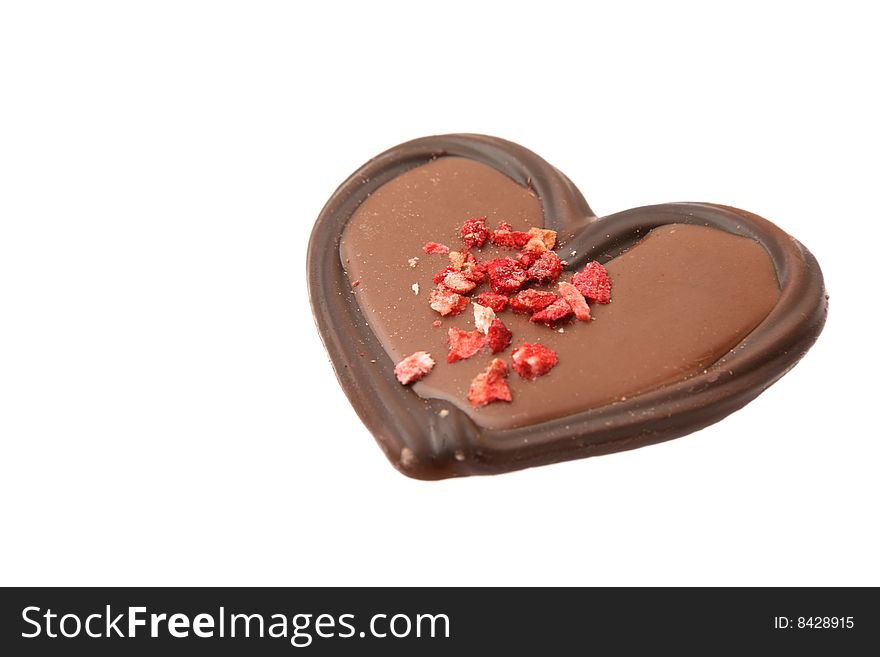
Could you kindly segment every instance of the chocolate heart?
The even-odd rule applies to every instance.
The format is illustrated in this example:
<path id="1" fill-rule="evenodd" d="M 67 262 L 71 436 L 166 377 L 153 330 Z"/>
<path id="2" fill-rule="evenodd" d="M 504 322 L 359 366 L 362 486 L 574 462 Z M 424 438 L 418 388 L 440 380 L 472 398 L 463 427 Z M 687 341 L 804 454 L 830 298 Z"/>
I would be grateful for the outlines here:
<path id="1" fill-rule="evenodd" d="M 352 404 L 397 469 L 410 476 L 427 479 L 500 472 L 634 448 L 678 437 L 714 423 L 753 399 L 797 363 L 821 332 L 828 309 L 822 275 L 816 259 L 798 242 L 765 219 L 736 208 L 704 203 L 678 203 L 641 207 L 597 219 L 572 181 L 533 153 L 511 142 L 480 135 L 446 135 L 415 140 L 391 149 L 364 165 L 339 187 L 321 212 L 311 235 L 308 254 L 309 293 L 316 322 L 337 376 Z M 488 354 L 451 364 L 445 363 L 447 328 L 474 329 L 470 311 L 435 324 L 439 316 L 427 306 L 433 277 L 449 261 L 420 249 L 429 240 L 461 248 L 459 228 L 466 219 L 487 215 L 490 226 L 506 220 L 517 231 L 540 225 L 558 232 L 558 252 L 570 274 L 594 259 L 606 264 L 614 284 L 612 304 L 592 306 L 594 320 L 549 328 L 508 312 L 500 316 L 514 333 L 514 344 L 539 341 L 558 351 L 559 365 L 535 382 L 509 377 L 514 402 L 474 408 L 467 401 L 468 384 L 488 364 Z M 408 388 L 395 379 L 394 363 L 419 350 L 431 352 L 439 363 L 425 379 Z M 480 257 L 493 257 L 499 247 L 486 246 Z"/>

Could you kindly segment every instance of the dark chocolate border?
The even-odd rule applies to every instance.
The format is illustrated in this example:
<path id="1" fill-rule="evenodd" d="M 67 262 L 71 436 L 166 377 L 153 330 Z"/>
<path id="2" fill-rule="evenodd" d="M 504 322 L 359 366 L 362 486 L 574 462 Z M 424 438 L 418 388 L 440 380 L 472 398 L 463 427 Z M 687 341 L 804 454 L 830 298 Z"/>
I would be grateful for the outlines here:
<path id="1" fill-rule="evenodd" d="M 703 203 L 674 203 L 637 208 L 597 219 L 580 193 L 567 177 L 532 152 L 516 144 L 489 136 L 457 134 L 416 139 L 391 149 L 366 163 L 335 191 L 317 219 L 308 246 L 307 270 L 310 300 L 316 324 L 338 378 L 351 403 L 396 468 L 409 476 L 424 479 L 505 472 L 548 463 L 621 451 L 676 438 L 712 424 L 751 401 L 795 365 L 819 336 L 828 312 L 822 272 L 813 255 L 796 240 L 765 219 L 737 208 Z M 727 355 L 699 375 L 626 400 L 523 428 L 495 432 L 479 427 L 465 414 L 453 406 L 446 418 L 439 417 L 440 401 L 422 398 L 396 381 L 391 360 L 364 321 L 339 256 L 340 240 L 344 226 L 362 201 L 384 183 L 408 169 L 445 155 L 466 157 L 494 167 L 522 185 L 533 188 L 544 205 L 545 225 L 559 232 L 562 242 L 579 253 L 567 269 L 574 269 L 590 259 L 608 260 L 655 227 L 670 223 L 689 223 L 714 227 L 753 238 L 768 249 L 782 287 L 779 302 L 764 321 Z M 380 377 L 370 359 L 386 364 Z"/>

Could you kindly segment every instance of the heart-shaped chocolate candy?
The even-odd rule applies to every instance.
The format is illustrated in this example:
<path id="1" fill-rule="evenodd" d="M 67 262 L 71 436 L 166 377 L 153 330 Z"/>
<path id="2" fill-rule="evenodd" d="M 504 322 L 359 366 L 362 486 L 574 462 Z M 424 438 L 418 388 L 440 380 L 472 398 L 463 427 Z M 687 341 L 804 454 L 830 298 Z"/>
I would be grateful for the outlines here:
<path id="1" fill-rule="evenodd" d="M 317 219 L 308 248 L 309 293 L 317 325 L 345 394 L 393 464 L 406 475 L 427 479 L 494 473 L 634 448 L 674 438 L 707 426 L 746 404 L 795 365 L 821 332 L 828 308 L 819 264 L 802 245 L 767 220 L 735 208 L 703 203 L 649 205 L 597 219 L 576 187 L 565 176 L 529 150 L 501 139 L 477 135 L 449 135 L 418 139 L 388 150 L 359 169 L 335 192 Z M 613 283 L 612 303 L 592 306 L 593 321 L 545 325 L 507 311 L 498 315 L 514 335 L 509 349 L 493 356 L 487 347 L 468 359 L 447 364 L 448 329 L 475 330 L 472 311 L 441 318 L 428 304 L 434 276 L 450 262 L 446 255 L 424 253 L 422 246 L 433 241 L 464 251 L 460 230 L 464 221 L 482 215 L 491 228 L 507 221 L 515 232 L 541 226 L 557 232 L 556 252 L 566 262 L 563 281 L 595 259 L 606 266 Z M 521 343 L 543 343 L 558 354 L 558 365 L 535 381 L 509 375 L 511 401 L 475 407 L 468 401 L 468 386 L 495 356 L 510 362 L 510 353 Z M 417 350 L 431 353 L 438 365 L 414 386 L 403 386 L 394 375 L 395 364 Z M 512 254 L 489 243 L 471 251 L 480 261 Z"/>

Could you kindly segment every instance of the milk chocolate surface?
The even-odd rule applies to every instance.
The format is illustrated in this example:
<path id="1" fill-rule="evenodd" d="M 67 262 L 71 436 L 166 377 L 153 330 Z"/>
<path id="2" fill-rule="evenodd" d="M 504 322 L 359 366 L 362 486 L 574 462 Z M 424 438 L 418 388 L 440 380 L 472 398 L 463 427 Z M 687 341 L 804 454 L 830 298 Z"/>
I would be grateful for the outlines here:
<path id="1" fill-rule="evenodd" d="M 692 433 L 741 408 L 796 365 L 820 334 L 828 311 L 821 268 L 807 248 L 771 222 L 741 209 L 709 203 L 664 203 L 597 217 L 572 181 L 536 154 L 516 144 L 486 135 L 454 134 L 415 139 L 381 153 L 352 174 L 329 199 L 313 227 L 308 250 L 308 286 L 314 318 L 334 370 L 350 402 L 394 466 L 408 476 L 427 479 L 502 472 L 645 446 Z M 490 358 L 487 352 L 451 365 L 446 363 L 448 327 L 472 329 L 472 310 L 432 325 L 439 316 L 427 306 L 433 275 L 446 265 L 446 256 L 422 254 L 425 241 L 443 242 L 454 249 L 460 246 L 458 228 L 464 220 L 485 214 L 492 228 L 504 219 L 517 230 L 542 225 L 559 233 L 559 255 L 569 262 L 561 281 L 594 259 L 606 264 L 614 282 L 611 305 L 592 305 L 594 322 L 564 322 L 562 334 L 506 310 L 498 315 L 514 333 L 513 344 L 498 356 L 509 360 L 513 349 L 524 341 L 542 342 L 559 352 L 559 365 L 532 383 L 511 372 L 509 379 L 514 401 L 473 410 L 466 400 L 467 386 Z M 438 365 L 414 387 L 400 385 L 393 372 L 395 362 L 417 350 L 431 351 Z M 510 253 L 492 247 L 476 254 L 481 260 Z"/>
<path id="2" fill-rule="evenodd" d="M 438 366 L 413 389 L 421 396 L 449 400 L 482 426 L 499 429 L 525 426 L 620 400 L 701 371 L 735 346 L 770 312 L 780 296 L 777 277 L 768 253 L 755 240 L 704 226 L 672 224 L 656 228 L 622 255 L 606 264 L 614 284 L 611 305 L 592 304 L 593 322 L 565 321 L 561 332 L 529 321 L 529 316 L 506 310 L 498 315 L 514 334 L 512 346 L 499 356 L 508 356 L 521 342 L 540 342 L 557 351 L 560 365 L 536 381 L 525 381 L 513 373 L 509 379 L 514 401 L 475 409 L 467 401 L 468 385 L 493 357 L 487 349 L 468 360 L 446 364 L 448 327 L 475 330 L 471 305 L 460 315 L 443 319 L 440 329 L 432 325 L 440 316 L 427 306 L 433 276 L 448 263 L 448 256 L 423 254 L 421 246 L 429 241 L 440 241 L 455 249 L 463 248 L 458 229 L 469 218 L 486 215 L 490 227 L 507 220 L 517 231 L 544 225 L 542 205 L 537 196 L 491 167 L 464 158 L 444 157 L 408 171 L 376 190 L 355 212 L 342 237 L 341 251 L 351 280 L 360 282 L 353 290 L 364 317 L 392 359 L 377 361 L 376 367 L 386 367 L 419 349 L 432 353 Z M 516 253 L 487 244 L 487 248 L 472 251 L 480 261 Z M 567 254 L 564 245 L 556 250 L 564 260 Z M 489 291 L 486 283 L 474 292 Z M 415 268 L 407 261 L 418 256 Z M 570 269 L 559 280 L 570 279 Z"/>

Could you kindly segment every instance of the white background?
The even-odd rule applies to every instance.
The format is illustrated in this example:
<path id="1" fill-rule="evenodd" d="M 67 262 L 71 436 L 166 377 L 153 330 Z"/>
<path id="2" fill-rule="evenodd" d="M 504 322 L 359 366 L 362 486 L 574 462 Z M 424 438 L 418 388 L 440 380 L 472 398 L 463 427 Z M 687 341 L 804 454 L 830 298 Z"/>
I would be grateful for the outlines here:
<path id="1" fill-rule="evenodd" d="M 721 11 L 706 3 L 658 5 L 509 2 L 494 7 L 445 1 L 428 4 L 332 3 L 7 3 L 0 10 L 0 578 L 3 584 L 229 585 L 434 584 L 646 584 L 879 585 L 878 542 L 877 312 L 878 164 L 877 37 L 865 3 L 737 3 Z M 746 408 L 711 428 L 660 446 L 500 476 L 424 483 L 395 472 L 349 406 L 330 369 L 311 318 L 305 282 L 305 252 L 311 225 L 334 188 L 368 158 L 408 138 L 457 131 L 494 133 L 535 150 L 574 179 L 599 215 L 649 203 L 684 200 L 730 203 L 766 216 L 807 244 L 822 264 L 831 298 L 829 322 L 815 347 L 795 370 Z"/>

